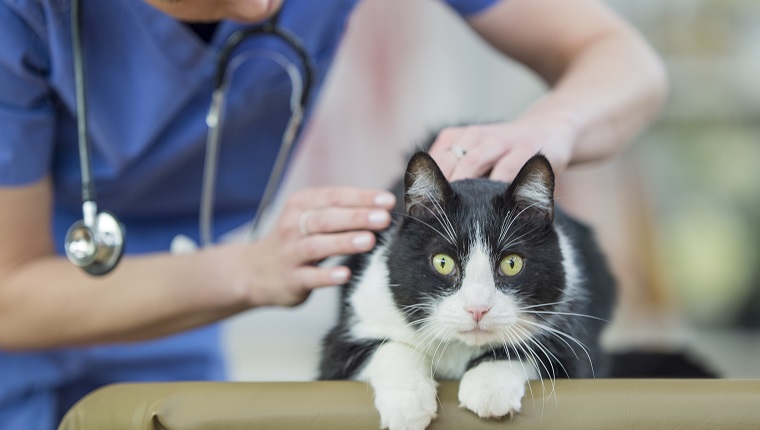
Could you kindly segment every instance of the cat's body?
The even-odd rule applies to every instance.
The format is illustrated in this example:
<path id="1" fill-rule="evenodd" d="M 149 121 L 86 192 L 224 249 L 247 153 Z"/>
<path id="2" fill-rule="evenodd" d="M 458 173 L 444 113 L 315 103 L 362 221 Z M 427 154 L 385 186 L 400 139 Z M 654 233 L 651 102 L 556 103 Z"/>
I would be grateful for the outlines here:
<path id="1" fill-rule="evenodd" d="M 459 397 L 461 405 L 484 417 L 499 417 L 519 411 L 527 379 L 601 376 L 607 366 L 598 346 L 598 336 L 611 311 L 613 299 L 613 280 L 589 229 L 553 207 L 554 177 L 548 162 L 540 155 L 528 161 L 511 185 L 482 179 L 448 183 L 428 154 L 418 153 L 410 161 L 405 182 L 405 213 L 389 230 L 381 234 L 375 251 L 352 259 L 353 280 L 343 288 L 340 321 L 325 338 L 319 379 L 357 379 L 371 382 L 383 427 L 394 429 L 423 429 L 436 417 L 436 379 L 461 379 Z"/>

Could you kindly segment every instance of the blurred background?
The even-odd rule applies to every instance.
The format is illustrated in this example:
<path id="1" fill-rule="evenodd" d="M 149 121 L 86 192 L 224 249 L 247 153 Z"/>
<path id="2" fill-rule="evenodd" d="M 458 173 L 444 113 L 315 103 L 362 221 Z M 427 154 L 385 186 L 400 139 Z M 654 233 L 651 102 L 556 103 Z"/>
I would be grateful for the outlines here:
<path id="1" fill-rule="evenodd" d="M 760 83 L 760 2 L 753 0 L 609 0 L 608 4 L 639 29 L 662 56 L 670 73 L 671 98 L 660 120 L 617 158 L 603 163 L 576 168 L 558 178 L 557 201 L 595 229 L 620 284 L 620 304 L 604 340 L 609 349 L 652 348 L 669 351 L 684 350 L 725 378 L 760 378 Z M 513 118 L 547 90 L 528 70 L 501 57 L 482 41 L 452 12 L 435 0 L 365 0 L 354 13 L 342 48 L 288 175 L 281 197 L 308 185 L 346 184 L 386 188 L 403 172 L 409 153 L 433 130 L 445 124 Z M 225 322 L 231 374 L 234 380 L 310 380 L 316 375 L 320 340 L 337 318 L 337 288 L 327 288 L 314 293 L 303 306 L 292 309 L 256 309 Z"/>

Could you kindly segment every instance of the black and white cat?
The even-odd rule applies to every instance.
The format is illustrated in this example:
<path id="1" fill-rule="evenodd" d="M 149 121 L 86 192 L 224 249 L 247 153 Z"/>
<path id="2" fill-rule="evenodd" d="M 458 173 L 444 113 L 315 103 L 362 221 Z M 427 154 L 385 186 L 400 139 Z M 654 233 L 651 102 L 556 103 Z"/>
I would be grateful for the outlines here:
<path id="1" fill-rule="evenodd" d="M 539 154 L 528 161 L 511 184 L 479 179 L 448 182 L 430 156 L 421 151 L 411 158 L 406 172 L 403 215 L 379 239 L 378 245 L 371 253 L 351 259 L 355 277 L 342 289 L 340 321 L 324 339 L 319 379 L 354 379 L 368 381 L 372 386 L 383 429 L 425 429 L 437 415 L 436 379 L 461 379 L 459 393 L 461 405 L 482 417 L 502 417 L 519 411 L 527 379 L 600 376 L 604 369 L 604 356 L 598 348 L 598 337 L 613 305 L 614 282 L 590 230 L 554 207 L 554 175 L 548 160 Z"/>

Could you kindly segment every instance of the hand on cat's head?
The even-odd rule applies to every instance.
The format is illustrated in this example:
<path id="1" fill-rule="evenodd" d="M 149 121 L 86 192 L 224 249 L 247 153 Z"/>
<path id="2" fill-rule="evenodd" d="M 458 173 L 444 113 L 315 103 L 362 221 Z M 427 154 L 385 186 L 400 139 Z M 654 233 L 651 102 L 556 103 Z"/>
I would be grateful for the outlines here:
<path id="1" fill-rule="evenodd" d="M 543 153 L 550 162 L 555 173 L 560 173 L 568 166 L 576 138 L 575 130 L 565 122 L 557 121 L 552 123 L 529 120 L 518 120 L 513 122 L 471 125 L 445 128 L 439 132 L 429 151 L 443 173 L 450 181 L 469 178 L 484 177 L 507 182 L 511 182 L 525 163 L 534 155 L 539 152 Z"/>
<path id="2" fill-rule="evenodd" d="M 412 156 L 407 167 L 404 183 L 404 201 L 405 211 L 407 215 L 423 217 L 436 212 L 449 204 L 449 200 L 456 199 L 452 184 L 445 176 L 437 162 L 427 152 L 418 152 Z M 503 188 L 503 195 L 500 197 L 514 207 L 523 208 L 546 219 L 551 220 L 553 216 L 555 177 L 553 169 L 548 159 L 541 152 L 532 155 L 520 168 L 513 181 Z M 476 178 L 473 182 L 483 181 L 490 182 L 482 178 Z M 492 181 L 495 183 L 504 181 Z"/>

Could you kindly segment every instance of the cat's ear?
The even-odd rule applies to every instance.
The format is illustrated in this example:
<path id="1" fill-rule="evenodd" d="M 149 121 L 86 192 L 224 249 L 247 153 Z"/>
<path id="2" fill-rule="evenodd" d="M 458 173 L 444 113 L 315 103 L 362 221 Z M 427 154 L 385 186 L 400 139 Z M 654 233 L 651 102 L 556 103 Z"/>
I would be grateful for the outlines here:
<path id="1" fill-rule="evenodd" d="M 410 160 L 407 168 L 404 182 L 405 188 L 405 213 L 408 215 L 418 216 L 439 205 L 442 206 L 452 193 L 449 183 L 436 163 L 431 156 L 424 152 L 417 152 Z"/>
<path id="2" fill-rule="evenodd" d="M 542 154 L 537 154 L 528 160 L 521 169 L 507 191 L 507 195 L 515 204 L 518 209 L 523 209 L 532 214 L 552 220 L 554 213 L 554 174 L 551 166 L 548 160 Z"/>

